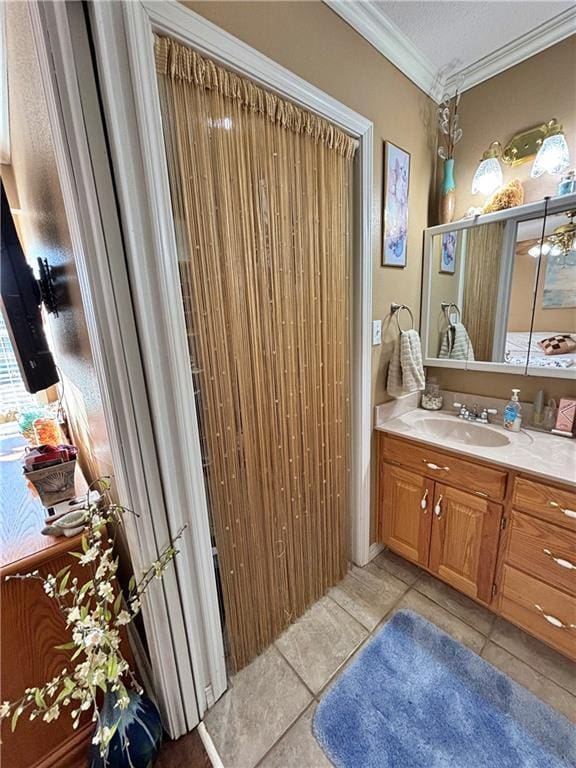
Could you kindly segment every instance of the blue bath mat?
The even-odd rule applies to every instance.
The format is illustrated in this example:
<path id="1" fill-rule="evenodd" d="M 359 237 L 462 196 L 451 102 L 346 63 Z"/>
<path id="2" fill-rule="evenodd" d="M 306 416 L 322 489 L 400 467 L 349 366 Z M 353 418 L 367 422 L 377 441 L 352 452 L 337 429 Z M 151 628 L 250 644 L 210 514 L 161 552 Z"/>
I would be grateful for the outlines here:
<path id="1" fill-rule="evenodd" d="M 330 759 L 338 768 L 576 768 L 576 727 L 530 693 L 433 625 L 411 611 L 399 611 L 380 631 L 321 699 L 314 717 L 314 734 Z"/>

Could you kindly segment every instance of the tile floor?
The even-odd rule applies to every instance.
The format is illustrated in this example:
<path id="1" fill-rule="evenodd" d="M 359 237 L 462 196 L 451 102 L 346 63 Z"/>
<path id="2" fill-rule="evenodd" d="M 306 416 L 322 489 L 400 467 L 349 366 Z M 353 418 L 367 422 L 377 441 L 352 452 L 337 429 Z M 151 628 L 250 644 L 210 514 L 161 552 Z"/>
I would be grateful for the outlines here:
<path id="1" fill-rule="evenodd" d="M 576 723 L 576 665 L 533 638 L 392 553 L 385 551 L 363 569 L 353 567 L 345 579 L 314 605 L 264 653 L 233 678 L 231 688 L 207 714 L 205 723 L 226 768 L 327 768 L 331 765 L 312 736 L 311 723 L 315 707 L 324 690 L 378 629 L 398 608 L 408 608 L 419 613 L 503 671 Z"/>

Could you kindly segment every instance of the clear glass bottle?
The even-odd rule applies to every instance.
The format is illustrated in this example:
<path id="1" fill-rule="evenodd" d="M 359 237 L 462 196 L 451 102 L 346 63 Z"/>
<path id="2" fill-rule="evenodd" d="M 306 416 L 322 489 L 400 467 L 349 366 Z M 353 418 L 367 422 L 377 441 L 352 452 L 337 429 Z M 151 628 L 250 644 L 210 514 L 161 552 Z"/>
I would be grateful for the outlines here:
<path id="1" fill-rule="evenodd" d="M 443 405 L 443 397 L 440 391 L 440 387 L 438 383 L 435 379 L 428 379 L 426 383 L 426 387 L 421 396 L 421 407 L 426 410 L 440 410 Z"/>

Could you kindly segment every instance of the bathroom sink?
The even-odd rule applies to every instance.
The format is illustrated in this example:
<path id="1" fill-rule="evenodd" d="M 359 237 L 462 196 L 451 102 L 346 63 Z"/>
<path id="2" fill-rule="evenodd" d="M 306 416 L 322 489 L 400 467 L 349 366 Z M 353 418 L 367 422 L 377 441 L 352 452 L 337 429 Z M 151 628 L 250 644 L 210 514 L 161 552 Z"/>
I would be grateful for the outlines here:
<path id="1" fill-rule="evenodd" d="M 510 439 L 503 433 L 489 426 L 461 420 L 451 417 L 424 417 L 413 423 L 415 428 L 421 431 L 425 435 L 437 439 L 447 439 L 454 442 L 469 445 L 474 445 L 484 447 L 502 447 L 510 444 Z"/>

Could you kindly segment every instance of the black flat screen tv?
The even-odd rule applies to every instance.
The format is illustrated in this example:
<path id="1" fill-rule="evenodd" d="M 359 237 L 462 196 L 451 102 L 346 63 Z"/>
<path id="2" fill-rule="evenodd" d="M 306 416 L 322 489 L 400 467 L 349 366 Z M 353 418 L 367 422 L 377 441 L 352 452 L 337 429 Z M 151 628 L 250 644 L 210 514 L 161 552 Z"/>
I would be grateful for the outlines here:
<path id="1" fill-rule="evenodd" d="M 53 357 L 48 345 L 43 325 L 41 310 L 42 297 L 39 285 L 30 266 L 27 262 L 20 243 L 3 185 L 1 191 L 1 249 L 0 272 L 0 306 L 25 386 L 30 393 L 35 393 L 55 384 L 59 380 Z"/>

